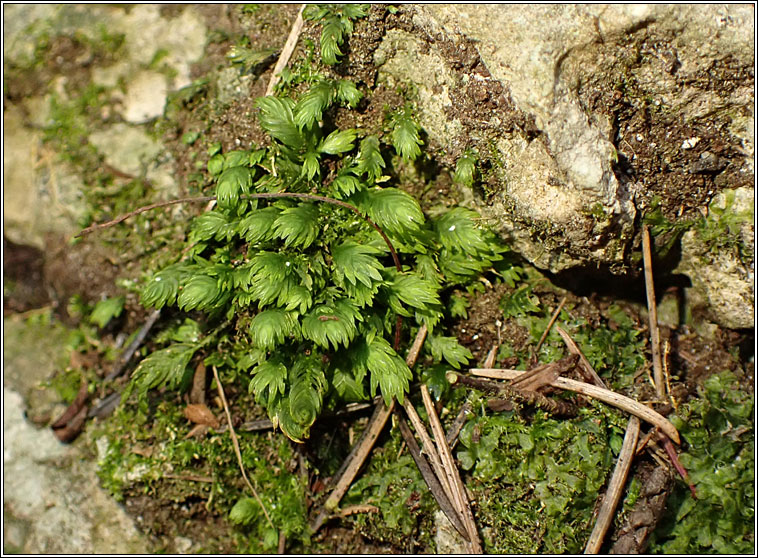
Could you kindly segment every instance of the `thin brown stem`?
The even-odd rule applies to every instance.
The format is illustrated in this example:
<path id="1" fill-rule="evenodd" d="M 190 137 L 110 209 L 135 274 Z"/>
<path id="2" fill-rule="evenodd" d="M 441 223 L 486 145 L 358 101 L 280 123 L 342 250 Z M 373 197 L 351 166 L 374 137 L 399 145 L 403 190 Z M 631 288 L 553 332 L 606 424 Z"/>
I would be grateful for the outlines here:
<path id="1" fill-rule="evenodd" d="M 470 536 L 467 533 L 467 529 L 455 507 L 450 500 L 449 493 L 443 486 L 441 482 L 441 478 L 433 472 L 423 454 L 404 417 L 396 410 L 397 423 L 406 445 L 430 491 L 443 512 L 457 531 L 468 541 Z"/>
<path id="2" fill-rule="evenodd" d="M 303 19 L 302 15 L 306 4 L 303 4 L 298 12 L 296 19 L 291 29 L 290 33 L 274 68 L 265 94 L 267 96 L 272 95 L 276 86 L 280 80 L 280 73 L 287 64 L 295 48 L 303 26 Z"/>
<path id="3" fill-rule="evenodd" d="M 536 345 L 535 353 L 538 353 L 541 347 L 548 335 L 551 329 L 558 317 L 567 299 L 565 295 L 554 312 L 546 328 L 538 342 L 537 347 Z"/>
<path id="4" fill-rule="evenodd" d="M 271 519 L 267 511 L 256 490 L 250 481 L 246 473 L 241 454 L 239 443 L 233 426 L 232 419 L 228 404 L 223 387 L 218 374 L 215 364 L 212 368 L 218 391 L 226 416 L 229 430 L 238 464 L 245 482 L 260 506 L 270 526 L 275 528 Z"/>
<path id="5" fill-rule="evenodd" d="M 679 434 L 675 426 L 663 416 L 643 404 L 621 394 L 586 383 L 566 378 L 559 377 L 551 385 L 557 388 L 571 391 L 594 398 L 621 409 L 657 427 L 677 444 L 681 443 Z M 517 378 L 525 372 L 509 369 L 469 369 L 470 373 L 476 376 L 505 380 L 512 380 Z"/>
<path id="6" fill-rule="evenodd" d="M 561 336 L 571 353 L 578 356 L 581 364 L 580 370 L 585 372 L 585 379 L 589 379 L 597 386 L 608 389 L 603 381 L 596 372 L 583 353 L 577 344 L 566 331 L 559 326 L 556 326 L 556 330 Z"/>
<path id="7" fill-rule="evenodd" d="M 389 406 L 385 406 L 383 402 L 379 402 L 361 438 L 343 463 L 340 469 L 333 477 L 338 479 L 330 495 L 312 526 L 314 532 L 318 531 L 328 517 L 329 513 L 335 509 L 358 473 L 384 427 L 395 405 L 394 399 Z"/>
<path id="8" fill-rule="evenodd" d="M 449 480 L 453 500 L 463 521 L 469 535 L 469 544 L 472 553 L 477 554 L 483 553 L 478 533 L 466 492 L 449 446 L 446 441 L 444 432 L 429 391 L 426 385 L 422 384 L 420 388 L 422 396 L 427 412 L 439 455 Z"/>
<path id="9" fill-rule="evenodd" d="M 606 533 L 612 521 L 626 481 L 634 456 L 640 429 L 640 423 L 638 417 L 632 416 L 629 420 L 626 432 L 613 474 L 606 493 L 603 497 L 596 522 L 584 552 L 586 554 L 598 554 Z"/>
<path id="10" fill-rule="evenodd" d="M 438 478 L 442 487 L 446 494 L 451 495 L 451 486 L 448 479 L 445 474 L 443 465 L 435 446 L 416 410 L 407 396 L 403 402 L 403 406 L 417 434 L 421 440 L 423 453 L 428 456 L 435 474 Z"/>
<path id="11" fill-rule="evenodd" d="M 661 355 L 660 331 L 658 323 L 656 302 L 653 278 L 651 243 L 650 233 L 648 225 L 644 225 L 642 232 L 642 245 L 644 272 L 648 309 L 651 339 L 654 378 L 656 393 L 659 399 L 665 399 L 665 387 Z"/>

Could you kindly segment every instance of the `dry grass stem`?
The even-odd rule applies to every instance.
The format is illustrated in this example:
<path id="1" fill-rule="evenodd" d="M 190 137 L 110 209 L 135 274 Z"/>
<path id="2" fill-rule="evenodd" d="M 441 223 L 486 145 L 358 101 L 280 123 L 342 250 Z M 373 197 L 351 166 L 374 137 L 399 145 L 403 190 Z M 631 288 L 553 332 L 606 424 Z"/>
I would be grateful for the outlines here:
<path id="1" fill-rule="evenodd" d="M 302 15 L 306 4 L 302 4 L 296 19 L 291 29 L 290 33 L 272 73 L 265 95 L 268 96 L 272 95 L 276 86 L 280 80 L 280 73 L 288 63 L 291 56 L 295 48 L 303 26 L 303 19 Z"/>
<path id="2" fill-rule="evenodd" d="M 452 496 L 452 488 L 446 475 L 444 467 L 436 448 L 423 423 L 410 400 L 406 397 L 403 403 L 403 407 L 412 425 L 422 442 L 422 453 L 428 456 L 430 462 L 433 470 L 440 482 L 446 495 Z M 455 505 L 455 500 L 451 498 L 451 500 Z M 456 505 L 456 512 L 460 511 Z"/>
<path id="3" fill-rule="evenodd" d="M 415 364 L 428 332 L 426 324 L 423 324 L 419 330 L 410 349 L 406 359 L 406 363 L 411 369 Z"/>
<path id="4" fill-rule="evenodd" d="M 452 451 L 456 444 L 460 433 L 466 421 L 468 415 L 472 410 L 472 406 L 470 402 L 466 401 L 458 414 L 446 433 L 446 440 Z"/>
<path id="5" fill-rule="evenodd" d="M 234 449 L 243 478 L 260 506 L 270 526 L 275 528 L 271 519 L 267 511 L 256 490 L 250 481 L 246 473 L 242 459 L 239 443 L 233 426 L 232 419 L 227 400 L 215 364 L 212 368 L 219 395 L 221 399 L 227 420 L 228 426 Z"/>
<path id="6" fill-rule="evenodd" d="M 654 380 L 656 392 L 660 400 L 665 398 L 665 387 L 661 355 L 660 333 L 657 316 L 657 310 L 653 278 L 651 243 L 649 228 L 646 224 L 642 232 L 642 240 L 644 272 L 651 338 Z"/>
<path id="7" fill-rule="evenodd" d="M 596 522 L 584 552 L 586 554 L 598 554 L 606 533 L 613 519 L 619 501 L 634 457 L 640 430 L 640 423 L 638 417 L 632 416 L 629 421 L 620 453 L 608 488 L 603 498 Z"/>
<path id="8" fill-rule="evenodd" d="M 548 335 L 551 329 L 558 317 L 567 299 L 565 295 L 554 312 L 546 328 L 538 342 L 537 347 L 536 345 L 535 353 L 538 353 L 541 347 Z"/>
<path id="9" fill-rule="evenodd" d="M 353 481 L 379 436 L 395 406 L 395 400 L 388 407 L 381 401 L 376 405 L 375 410 L 361 438 L 343 463 L 340 469 L 334 477 L 338 479 L 331 493 L 324 506 L 327 511 L 335 509 Z M 414 365 L 427 334 L 427 327 L 422 325 L 409 352 L 406 362 L 410 368 Z M 313 530 L 317 531 L 326 519 L 326 513 L 323 509 L 313 526 Z"/>
<path id="10" fill-rule="evenodd" d="M 672 423 L 658 413 L 642 404 L 630 398 L 609 390 L 571 379 L 559 377 L 550 385 L 554 387 L 575 392 L 590 397 L 594 398 L 621 409 L 657 427 L 676 443 L 680 444 L 680 435 Z M 517 378 L 525 372 L 509 369 L 470 369 L 470 373 L 476 376 L 504 380 L 512 380 Z"/>
<path id="11" fill-rule="evenodd" d="M 499 348 L 499 344 L 494 344 L 488 353 L 485 359 L 483 367 L 486 368 L 492 368 L 494 365 L 497 352 L 498 348 Z"/>
<path id="12" fill-rule="evenodd" d="M 589 376 L 594 384 L 602 388 L 608 389 L 607 387 L 586 358 L 581 350 L 576 343 L 566 331 L 559 326 L 556 326 L 556 330 L 561 336 L 570 352 L 579 356 L 581 367 Z"/>
<path id="13" fill-rule="evenodd" d="M 524 390 L 535 391 L 541 387 L 551 384 L 559 375 L 558 369 L 553 362 L 532 368 L 517 379 L 511 383 L 511 387 L 520 390 Z"/>
<path id="14" fill-rule="evenodd" d="M 464 524 L 455 507 L 451 502 L 448 494 L 443 487 L 438 476 L 432 470 L 427 461 L 423 456 L 416 440 L 409 428 L 405 419 L 397 410 L 397 423 L 406 445 L 430 491 L 443 512 L 460 535 L 467 541 L 469 540 L 468 531 Z"/>
<path id="15" fill-rule="evenodd" d="M 471 553 L 482 555 L 483 551 L 474 519 L 469 503 L 467 495 L 449 446 L 446 441 L 444 432 L 429 391 L 426 385 L 422 385 L 420 389 L 429 418 L 433 434 L 437 443 L 437 448 L 450 481 L 452 498 L 469 534 L 469 542 Z"/>
<path id="16" fill-rule="evenodd" d="M 378 403 L 365 431 L 357 444 L 348 456 L 338 475 L 338 480 L 325 505 L 326 510 L 332 510 L 336 508 L 357 474 L 374 445 L 379 435 L 383 429 L 395 405 L 394 400 L 388 407 L 382 402 Z"/>

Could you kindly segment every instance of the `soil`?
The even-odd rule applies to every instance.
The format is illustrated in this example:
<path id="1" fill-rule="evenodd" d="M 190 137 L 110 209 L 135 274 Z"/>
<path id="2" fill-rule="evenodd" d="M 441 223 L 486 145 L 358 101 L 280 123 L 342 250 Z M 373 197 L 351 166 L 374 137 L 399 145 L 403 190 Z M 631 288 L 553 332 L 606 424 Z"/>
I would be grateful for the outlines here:
<path id="1" fill-rule="evenodd" d="M 628 37 L 625 43 L 613 47 L 616 51 L 606 59 L 615 61 L 612 66 L 600 68 L 594 77 L 579 85 L 578 95 L 589 112 L 607 116 L 615 135 L 615 144 L 619 159 L 614 172 L 622 183 L 635 183 L 636 202 L 639 208 L 649 207 L 655 198 L 662 202 L 661 210 L 665 218 L 671 221 L 696 217 L 704 210 L 715 194 L 725 188 L 735 188 L 753 185 L 753 175 L 744 168 L 746 161 L 740 140 L 729 131 L 730 121 L 713 113 L 686 122 L 683 114 L 653 100 L 653 96 L 639 85 L 634 73 L 643 57 L 658 58 L 665 66 L 666 72 L 674 78 L 679 95 L 673 94 L 673 98 L 684 98 L 685 87 L 728 97 L 740 84 L 751 83 L 754 78 L 753 66 L 740 66 L 731 58 L 715 61 L 709 70 L 688 74 L 683 73 L 675 48 L 666 39 L 653 35 L 648 29 L 641 29 Z M 698 138 L 694 146 L 688 149 L 681 148 L 694 138 Z"/>

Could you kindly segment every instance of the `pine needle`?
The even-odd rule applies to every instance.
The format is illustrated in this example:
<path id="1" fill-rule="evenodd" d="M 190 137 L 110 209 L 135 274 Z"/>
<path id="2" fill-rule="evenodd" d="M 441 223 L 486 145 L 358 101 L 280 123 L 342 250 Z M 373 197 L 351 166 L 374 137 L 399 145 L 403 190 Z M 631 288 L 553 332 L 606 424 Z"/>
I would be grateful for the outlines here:
<path id="1" fill-rule="evenodd" d="M 633 460 L 640 430 L 640 423 L 636 416 L 632 416 L 629 421 L 624 439 L 614 471 L 606 493 L 603 498 L 596 522 L 584 552 L 586 554 L 598 554 L 606 533 L 611 523 L 623 490 L 630 467 Z"/>
<path id="2" fill-rule="evenodd" d="M 272 95 L 276 86 L 281 79 L 280 74 L 288 62 L 295 48 L 303 26 L 303 14 L 306 4 L 303 4 L 298 12 L 297 17 L 291 29 L 290 33 L 272 73 L 266 92 L 266 96 Z"/>
<path id="3" fill-rule="evenodd" d="M 657 427 L 677 444 L 681 443 L 679 434 L 675 426 L 663 416 L 641 403 L 618 393 L 583 382 L 560 377 L 550 384 L 557 388 L 574 392 L 597 399 L 627 412 Z M 506 369 L 469 369 L 470 373 L 477 376 L 503 380 L 512 380 L 521 376 L 525 371 Z"/>
<path id="4" fill-rule="evenodd" d="M 541 347 L 548 335 L 551 329 L 558 317 L 567 299 L 568 298 L 564 296 L 552 316 L 535 349 L 535 353 L 538 353 Z"/>
<path id="5" fill-rule="evenodd" d="M 644 225 L 642 233 L 642 243 L 643 259 L 645 283 L 649 318 L 653 364 L 654 380 L 657 396 L 661 399 L 665 399 L 665 386 L 662 365 L 661 352 L 660 333 L 657 316 L 657 310 L 653 279 L 651 244 L 649 225 Z"/>

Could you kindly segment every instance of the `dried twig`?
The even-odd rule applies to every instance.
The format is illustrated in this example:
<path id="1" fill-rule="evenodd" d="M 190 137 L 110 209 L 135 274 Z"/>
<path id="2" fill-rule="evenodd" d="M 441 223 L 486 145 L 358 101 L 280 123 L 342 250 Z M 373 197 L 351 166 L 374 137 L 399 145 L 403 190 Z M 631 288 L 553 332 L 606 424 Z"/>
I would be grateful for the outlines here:
<path id="1" fill-rule="evenodd" d="M 463 521 L 469 535 L 471 552 L 477 554 L 483 553 L 477 529 L 467 496 L 457 467 L 452 456 L 449 446 L 446 442 L 444 432 L 427 386 L 422 384 L 421 393 L 427 411 L 439 454 L 448 477 L 454 502 Z"/>
<path id="2" fill-rule="evenodd" d="M 633 460 L 640 429 L 640 423 L 638 417 L 632 416 L 629 421 L 620 453 L 608 488 L 603 498 L 596 522 L 584 552 L 586 554 L 594 554 L 598 553 L 611 522 L 622 493 L 631 464 Z"/>
<path id="3" fill-rule="evenodd" d="M 541 347 L 549 333 L 550 330 L 554 324 L 558 317 L 567 299 L 565 295 L 554 312 L 546 328 L 538 342 L 537 347 L 536 345 L 535 353 L 538 353 Z"/>
<path id="4" fill-rule="evenodd" d="M 499 344 L 494 344 L 491 348 L 486 357 L 482 368 L 492 368 L 494 365 L 497 353 L 498 347 L 499 349 Z"/>
<path id="5" fill-rule="evenodd" d="M 472 406 L 470 402 L 466 401 L 451 425 L 447 430 L 445 438 L 449 446 L 453 449 L 457 443 L 460 432 L 469 414 L 472 410 Z"/>
<path id="6" fill-rule="evenodd" d="M 382 401 L 378 404 L 360 440 L 348 456 L 340 470 L 335 476 L 338 480 L 325 504 L 327 510 L 334 510 L 354 479 L 385 425 L 394 407 L 394 401 L 387 407 Z"/>
<path id="7" fill-rule="evenodd" d="M 441 483 L 441 477 L 435 475 L 421 451 L 415 438 L 409 428 L 405 419 L 400 413 L 396 413 L 398 426 L 402 436 L 416 464 L 432 494 L 443 512 L 457 531 L 468 541 L 469 537 L 467 529 L 453 504 L 448 496 L 449 492 L 444 489 Z"/>
<path id="8" fill-rule="evenodd" d="M 230 435 L 238 462 L 243 478 L 260 506 L 270 526 L 275 528 L 271 519 L 265 507 L 253 485 L 251 483 L 246 473 L 242 459 L 239 443 L 233 426 L 232 419 L 227 400 L 226 399 L 222 384 L 219 377 L 215 364 L 212 368 L 219 395 L 222 402 L 227 419 Z"/>
<path id="9" fill-rule="evenodd" d="M 394 399 L 388 407 L 381 401 L 377 404 L 374 412 L 360 440 L 350 453 L 334 477 L 338 479 L 330 495 L 312 526 L 314 532 L 318 531 L 327 518 L 328 511 L 335 509 L 354 479 L 374 445 L 379 435 L 383 429 L 395 405 Z M 406 362 L 409 368 L 414 365 L 421 347 L 425 339 L 427 332 L 426 326 L 422 326 L 419 331 L 409 352 Z"/>
<path id="10" fill-rule="evenodd" d="M 426 324 L 423 324 L 419 330 L 406 358 L 406 363 L 409 368 L 413 368 L 418 358 L 418 356 L 426 338 L 428 331 Z"/>
<path id="11" fill-rule="evenodd" d="M 665 387 L 661 355 L 660 333 L 657 316 L 657 310 L 653 278 L 651 243 L 650 234 L 648 225 L 644 225 L 642 232 L 642 245 L 644 272 L 648 309 L 651 339 L 654 379 L 657 396 L 661 399 L 665 398 Z"/>
<path id="12" fill-rule="evenodd" d="M 88 385 L 86 381 L 82 381 L 77 395 L 73 401 L 59 418 L 49 426 L 53 429 L 59 429 L 65 427 L 74 417 L 78 415 L 82 408 L 85 404 L 88 396 Z"/>
<path id="13" fill-rule="evenodd" d="M 679 433 L 672 423 L 658 413 L 642 404 L 630 398 L 609 390 L 571 379 L 559 377 L 551 385 L 557 388 L 576 392 L 599 400 L 623 410 L 657 427 L 676 443 L 680 443 Z M 476 376 L 505 380 L 516 379 L 525 372 L 509 369 L 469 369 L 470 373 Z"/>
<path id="14" fill-rule="evenodd" d="M 468 397 L 455 418 L 446 432 L 446 441 L 452 450 L 456 446 L 460 432 L 466 421 L 467 417 L 473 409 Z M 492 346 L 485 359 L 483 366 L 485 368 L 492 368 L 494 365 L 498 349 L 500 345 L 499 342 Z M 498 337 L 501 334 L 498 328 Z"/>
<path id="15" fill-rule="evenodd" d="M 53 429 L 53 433 L 60 442 L 67 443 L 72 442 L 80 433 L 82 430 L 87 417 L 87 406 L 85 405 L 61 428 Z"/>
<path id="16" fill-rule="evenodd" d="M 556 329 L 563 339 L 569 350 L 573 354 L 578 355 L 582 367 L 580 368 L 587 374 L 594 384 L 599 387 L 607 389 L 607 387 L 586 358 L 581 350 L 568 333 L 559 326 L 556 326 Z"/>
<path id="17" fill-rule="evenodd" d="M 445 469 L 433 442 L 426 429 L 426 428 L 408 397 L 406 397 L 402 404 L 417 434 L 420 438 L 422 443 L 422 452 L 428 456 L 433 469 L 444 491 L 447 495 L 451 495 L 451 485 L 445 473 Z"/>
<path id="18" fill-rule="evenodd" d="M 296 19 L 291 29 L 290 33 L 274 68 L 265 94 L 267 96 L 272 95 L 276 86 L 280 80 L 280 73 L 287 64 L 295 48 L 303 26 L 303 19 L 302 15 L 306 4 L 302 4 Z"/>
<path id="19" fill-rule="evenodd" d="M 511 410 L 514 401 L 519 402 L 537 407 L 555 415 L 571 417 L 576 415 L 577 409 L 572 403 L 550 398 L 536 391 L 521 389 L 505 384 L 469 377 L 453 371 L 447 371 L 446 378 L 452 384 L 459 383 L 483 391 L 499 395 L 498 399 L 489 400 L 488 405 L 493 411 Z M 550 374 L 553 382 L 558 376 L 553 368 L 552 372 L 548 369 L 542 371 Z"/>

